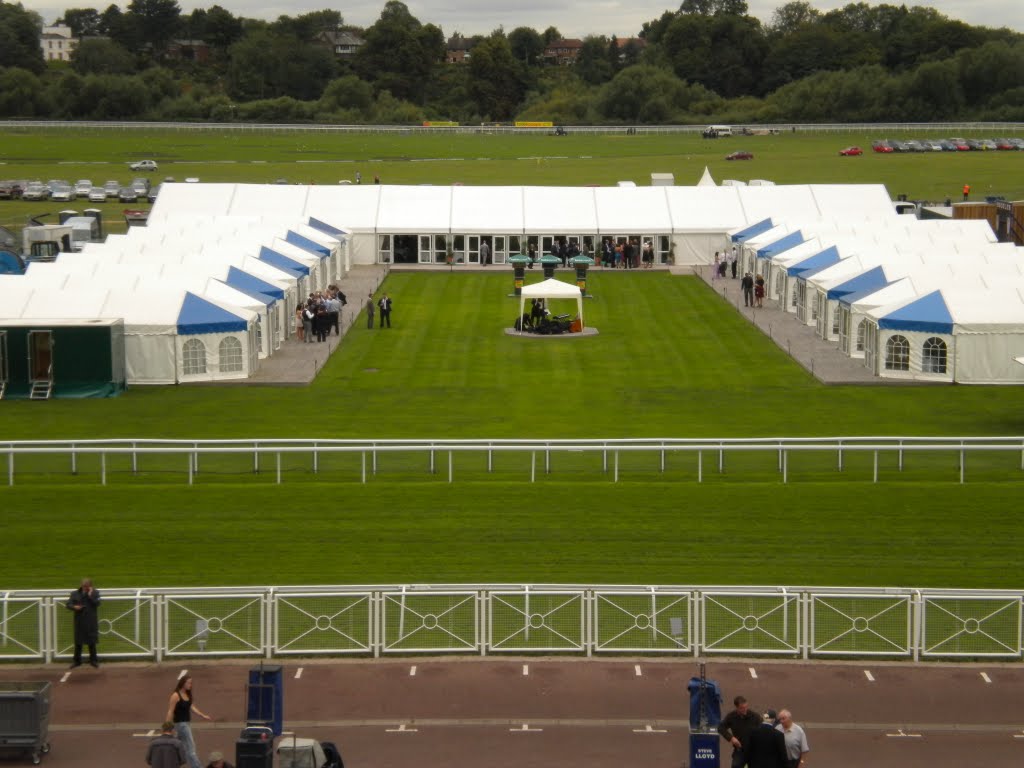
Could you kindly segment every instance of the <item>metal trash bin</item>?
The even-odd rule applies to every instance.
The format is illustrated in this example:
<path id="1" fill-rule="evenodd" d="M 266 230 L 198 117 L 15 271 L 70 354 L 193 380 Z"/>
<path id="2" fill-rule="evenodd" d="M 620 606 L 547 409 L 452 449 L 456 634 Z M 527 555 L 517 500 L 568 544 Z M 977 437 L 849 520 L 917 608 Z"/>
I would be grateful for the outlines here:
<path id="1" fill-rule="evenodd" d="M 48 731 L 50 715 L 50 704 L 51 684 L 47 682 L 0 682 L 0 751 L 17 751 L 31 756 L 32 763 L 37 766 L 41 761 L 41 756 L 49 751 Z"/>

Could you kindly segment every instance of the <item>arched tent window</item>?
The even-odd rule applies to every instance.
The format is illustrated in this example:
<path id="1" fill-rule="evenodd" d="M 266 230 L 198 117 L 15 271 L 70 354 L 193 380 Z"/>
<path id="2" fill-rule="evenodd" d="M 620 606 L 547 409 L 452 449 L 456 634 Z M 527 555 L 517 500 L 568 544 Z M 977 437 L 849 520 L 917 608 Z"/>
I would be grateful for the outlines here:
<path id="1" fill-rule="evenodd" d="M 219 357 L 220 363 L 219 368 L 220 372 L 241 372 L 244 368 L 244 360 L 242 344 L 235 336 L 229 336 L 222 339 L 219 345 Z"/>
<path id="2" fill-rule="evenodd" d="M 857 324 L 856 331 L 856 351 L 863 352 L 865 349 L 865 338 L 866 324 L 862 318 Z"/>
<path id="3" fill-rule="evenodd" d="M 910 346 L 909 341 L 904 337 L 900 335 L 895 335 L 886 340 L 885 368 L 888 370 L 903 371 L 909 371 Z"/>
<path id="4" fill-rule="evenodd" d="M 196 375 L 207 373 L 206 351 L 205 344 L 200 340 L 195 338 L 186 340 L 183 346 L 183 371 L 184 375 Z"/>
<path id="5" fill-rule="evenodd" d="M 926 340 L 923 345 L 922 364 L 922 370 L 927 373 L 945 374 L 947 371 L 947 343 L 940 338 L 933 337 Z"/>

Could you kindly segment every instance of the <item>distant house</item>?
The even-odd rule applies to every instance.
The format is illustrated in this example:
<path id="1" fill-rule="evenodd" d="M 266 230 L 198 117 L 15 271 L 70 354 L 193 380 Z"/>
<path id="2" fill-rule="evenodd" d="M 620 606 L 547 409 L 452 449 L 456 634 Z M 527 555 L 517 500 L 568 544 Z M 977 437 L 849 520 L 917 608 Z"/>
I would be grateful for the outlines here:
<path id="1" fill-rule="evenodd" d="M 583 45 L 582 41 L 578 39 L 561 39 L 552 41 L 545 49 L 543 55 L 544 61 L 551 64 L 566 65 L 566 66 L 574 64 Z"/>
<path id="2" fill-rule="evenodd" d="M 471 54 L 471 50 L 474 44 L 473 40 L 456 33 L 446 41 L 446 62 L 450 64 L 462 64 L 469 61 Z"/>
<path id="3" fill-rule="evenodd" d="M 323 31 L 317 35 L 317 41 L 321 44 L 330 47 L 336 57 L 345 59 L 352 58 L 366 41 L 351 31 Z"/>
<path id="4" fill-rule="evenodd" d="M 79 44 L 79 39 L 72 36 L 72 30 L 64 24 L 57 24 L 50 27 L 44 27 L 41 32 L 40 43 L 44 59 L 48 61 L 69 61 L 72 53 Z"/>
<path id="5" fill-rule="evenodd" d="M 170 59 L 184 61 L 189 61 L 202 64 L 207 62 L 210 58 L 210 46 L 205 41 L 199 40 L 175 39 L 168 44 L 166 56 Z"/>

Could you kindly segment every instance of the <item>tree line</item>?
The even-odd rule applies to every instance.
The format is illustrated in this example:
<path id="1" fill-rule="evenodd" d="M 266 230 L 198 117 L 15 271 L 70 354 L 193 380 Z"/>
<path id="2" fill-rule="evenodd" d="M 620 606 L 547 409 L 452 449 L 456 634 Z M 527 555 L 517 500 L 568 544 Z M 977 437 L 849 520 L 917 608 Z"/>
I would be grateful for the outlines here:
<path id="1" fill-rule="evenodd" d="M 354 123 L 416 123 L 431 119 L 469 124 L 517 119 L 573 124 L 749 123 L 914 120 L 1024 120 L 1024 36 L 1005 28 L 971 26 L 929 8 L 853 3 L 825 14 L 802 0 L 781 4 L 766 25 L 750 15 L 745 0 L 689 0 L 642 25 L 635 40 L 593 35 L 585 37 L 572 67 L 546 61 L 544 48 L 562 37 L 557 29 L 536 30 L 526 26 L 466 38 L 471 53 L 465 64 L 446 64 L 446 37 L 440 27 L 418 20 L 401 0 L 388 0 L 375 23 L 365 29 L 347 25 L 338 10 L 324 10 L 267 21 L 236 16 L 218 5 L 184 14 L 176 0 L 134 0 L 126 7 L 68 9 L 60 20 L 81 40 L 69 62 L 45 61 L 38 41 L 42 19 L 21 5 L 0 1 L 0 117 Z M 349 30 L 365 42 L 352 57 L 338 58 L 322 35 Z M 207 57 L 187 56 L 201 42 Z"/>

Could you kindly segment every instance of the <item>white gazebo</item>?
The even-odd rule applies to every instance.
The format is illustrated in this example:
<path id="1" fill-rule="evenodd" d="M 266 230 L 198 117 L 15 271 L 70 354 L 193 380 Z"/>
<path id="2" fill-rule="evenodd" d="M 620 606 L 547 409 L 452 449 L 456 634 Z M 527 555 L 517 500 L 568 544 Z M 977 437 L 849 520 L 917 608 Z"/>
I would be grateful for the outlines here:
<path id="1" fill-rule="evenodd" d="M 524 286 L 521 291 L 519 317 L 524 315 L 525 300 L 538 298 L 545 299 L 575 299 L 577 303 L 577 310 L 581 326 L 581 330 L 585 327 L 583 319 L 583 295 L 581 289 L 576 285 L 567 283 L 551 278 L 535 284 Z"/>

